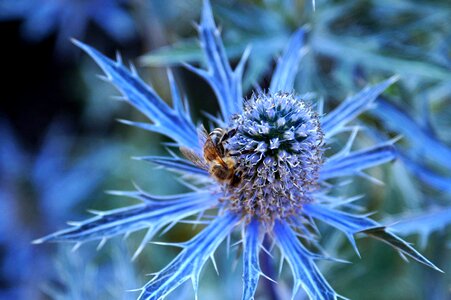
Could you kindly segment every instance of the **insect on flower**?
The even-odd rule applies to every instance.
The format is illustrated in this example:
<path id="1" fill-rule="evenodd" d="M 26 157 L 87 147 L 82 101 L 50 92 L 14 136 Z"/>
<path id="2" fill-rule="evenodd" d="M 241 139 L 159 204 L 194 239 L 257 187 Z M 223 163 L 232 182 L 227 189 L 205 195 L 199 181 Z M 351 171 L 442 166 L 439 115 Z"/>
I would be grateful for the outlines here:
<path id="1" fill-rule="evenodd" d="M 344 233 L 358 254 L 353 235 L 360 233 L 384 241 L 403 254 L 434 269 L 439 269 L 407 243 L 367 216 L 354 214 L 350 203 L 355 197 L 345 199 L 329 195 L 329 179 L 356 175 L 369 177 L 362 170 L 393 160 L 396 154 L 392 141 L 355 151 L 351 149 L 359 127 L 347 126 L 357 116 L 370 108 L 377 96 L 396 81 L 394 77 L 366 89 L 347 99 L 331 112 L 325 115 L 293 92 L 294 80 L 302 54 L 304 31 L 300 29 L 294 33 L 277 64 L 268 90 L 256 92 L 246 101 L 242 100 L 241 79 L 246 60 L 250 51 L 246 50 L 236 68 L 231 68 L 212 15 L 209 2 L 205 0 L 198 32 L 209 69 L 205 70 L 188 65 L 184 66 L 205 79 L 215 91 L 221 111 L 221 117 L 211 119 L 219 126 L 209 134 L 194 125 L 170 71 L 168 73 L 173 98 L 174 108 L 169 107 L 155 92 L 139 78 L 133 67 L 131 72 L 124 67 L 120 59 L 116 63 L 80 41 L 74 42 L 95 60 L 107 75 L 106 79 L 118 88 L 126 100 L 146 115 L 153 123 L 122 122 L 166 135 L 174 140 L 187 159 L 175 155 L 171 157 L 151 156 L 142 159 L 200 179 L 207 184 L 195 188 L 189 193 L 164 197 L 152 195 L 139 190 L 117 192 L 113 194 L 140 199 L 143 203 L 102 213 L 71 228 L 57 232 L 35 242 L 73 241 L 79 244 L 92 240 L 106 241 L 110 237 L 147 228 L 147 232 L 134 256 L 138 255 L 157 232 L 190 216 L 199 215 L 198 222 L 209 224 L 191 240 L 178 245 L 183 249 L 171 262 L 154 276 L 140 291 L 139 299 L 162 299 L 187 280 L 191 280 L 197 295 L 200 273 L 204 265 L 223 241 L 229 238 L 238 226 L 241 230 L 243 278 L 242 299 L 254 299 L 260 276 L 264 275 L 260 267 L 259 256 L 262 249 L 276 252 L 288 262 L 293 276 L 293 298 L 301 287 L 311 299 L 335 299 L 340 297 L 327 282 L 314 262 L 323 258 L 330 259 L 317 241 L 318 236 L 311 232 L 316 219 L 336 228 Z M 342 150 L 329 157 L 324 157 L 324 147 L 335 134 L 349 131 L 350 127 L 352 132 L 348 142 Z M 203 211 L 216 209 L 218 215 L 213 219 L 202 219 Z M 272 240 L 278 249 L 265 249 L 263 239 Z"/>
<path id="2" fill-rule="evenodd" d="M 199 144 L 202 145 L 203 159 L 193 151 L 187 148 L 181 147 L 180 150 L 185 157 L 199 167 L 209 172 L 211 176 L 219 182 L 224 183 L 228 185 L 235 186 L 240 182 L 240 178 L 239 173 L 236 169 L 236 160 L 230 156 L 228 151 L 225 151 L 224 144 L 236 131 L 235 129 L 227 130 L 220 128 L 215 128 L 211 133 L 207 134 L 206 129 L 202 127 L 198 130 L 199 138 Z"/>

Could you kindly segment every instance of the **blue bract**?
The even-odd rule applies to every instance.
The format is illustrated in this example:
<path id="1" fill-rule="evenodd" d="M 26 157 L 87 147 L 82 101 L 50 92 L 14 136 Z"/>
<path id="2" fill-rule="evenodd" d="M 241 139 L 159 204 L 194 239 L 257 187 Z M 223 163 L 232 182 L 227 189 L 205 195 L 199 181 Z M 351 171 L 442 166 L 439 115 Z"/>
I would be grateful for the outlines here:
<path id="1" fill-rule="evenodd" d="M 119 60 L 114 62 L 87 45 L 75 42 L 96 61 L 106 74 L 106 79 L 117 87 L 127 101 L 136 107 L 151 120 L 153 124 L 126 122 L 145 129 L 163 134 L 173 139 L 188 155 L 190 160 L 180 157 L 144 157 L 144 159 L 199 179 L 203 184 L 190 193 L 164 197 L 150 195 L 140 190 L 131 192 L 117 192 L 117 194 L 140 199 L 142 204 L 111 211 L 99 212 L 97 216 L 66 230 L 52 234 L 37 241 L 70 241 L 81 243 L 91 240 L 105 240 L 110 237 L 146 228 L 148 232 L 137 252 L 159 231 L 191 215 L 201 215 L 194 222 L 209 223 L 199 234 L 189 241 L 178 244 L 182 249 L 175 259 L 153 277 L 141 290 L 140 299 L 162 299 L 187 280 L 191 280 L 196 293 L 202 267 L 222 242 L 237 228 L 241 228 L 243 249 L 243 299 L 253 299 L 262 273 L 259 258 L 264 237 L 273 241 L 293 272 L 293 297 L 301 287 L 311 299 L 334 299 L 340 297 L 327 282 L 316 265 L 315 260 L 325 258 L 324 253 L 311 230 L 315 219 L 322 221 L 344 233 L 357 251 L 353 235 L 360 233 L 382 240 L 404 254 L 434 269 L 440 270 L 405 242 L 365 215 L 357 215 L 344 211 L 353 198 L 343 199 L 328 195 L 328 179 L 354 175 L 368 176 L 362 170 L 393 160 L 396 154 L 391 142 L 356 151 L 351 149 L 358 127 L 348 125 L 357 116 L 372 107 L 377 96 L 396 81 L 395 77 L 365 89 L 341 103 L 336 109 L 324 116 L 316 112 L 314 104 L 303 101 L 293 90 L 294 77 L 301 59 L 304 34 L 302 28 L 294 33 L 277 65 L 268 92 L 256 92 L 249 100 L 242 100 L 241 76 L 249 51 L 246 51 L 235 70 L 231 68 L 212 15 L 209 2 L 205 1 L 198 31 L 208 67 L 206 71 L 187 65 L 189 69 L 200 75 L 210 84 L 217 96 L 221 110 L 221 117 L 212 119 L 226 136 L 208 137 L 194 126 L 171 73 L 169 73 L 174 107 L 169 107 L 154 90 L 141 80 L 134 69 L 130 73 Z M 336 133 L 352 131 L 349 141 L 342 150 L 330 157 L 324 157 L 323 148 Z M 212 160 L 220 168 L 232 169 L 234 177 L 229 180 L 218 180 L 218 176 L 212 176 Z M 206 142 L 216 142 L 220 156 L 215 161 L 204 155 Z M 213 220 L 200 218 L 206 209 L 216 209 L 217 215 Z M 299 236 L 319 250 L 321 255 L 314 252 L 302 242 Z M 221 166 L 220 158 L 228 162 Z"/>

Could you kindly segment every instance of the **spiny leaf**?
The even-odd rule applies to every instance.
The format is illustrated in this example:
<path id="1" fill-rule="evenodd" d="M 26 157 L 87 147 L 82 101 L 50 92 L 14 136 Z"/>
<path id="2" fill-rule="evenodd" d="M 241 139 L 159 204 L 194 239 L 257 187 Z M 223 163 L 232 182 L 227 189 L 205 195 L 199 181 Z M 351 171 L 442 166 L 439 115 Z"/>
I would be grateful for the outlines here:
<path id="1" fill-rule="evenodd" d="M 141 289 L 140 300 L 158 300 L 165 297 L 185 281 L 191 278 L 196 296 L 197 295 L 198 283 L 198 278 L 202 268 L 206 261 L 211 257 L 218 246 L 233 229 L 239 219 L 238 215 L 230 214 L 226 214 L 218 217 L 202 231 L 191 240 L 182 244 L 183 250 L 164 269 L 157 273 L 154 278 Z"/>
<path id="2" fill-rule="evenodd" d="M 411 146 L 411 151 L 436 162 L 439 164 L 451 169 L 451 148 L 447 146 L 436 138 L 430 131 L 419 126 L 417 122 L 402 109 L 396 105 L 388 101 L 381 97 L 377 98 L 377 106 L 371 113 L 384 122 L 387 127 L 403 135 L 404 138 L 407 139 Z"/>
<path id="3" fill-rule="evenodd" d="M 173 139 L 181 146 L 185 146 L 192 149 L 199 148 L 195 126 L 193 124 L 185 111 L 177 110 L 170 108 L 158 95 L 153 89 L 142 81 L 135 72 L 131 72 L 124 67 L 120 59 L 116 62 L 111 60 L 93 48 L 74 39 L 74 43 L 90 55 L 106 74 L 109 81 L 122 93 L 126 100 L 138 109 L 151 120 L 155 124 L 137 123 L 129 122 L 129 124 L 136 125 L 145 129 L 163 134 Z"/>
<path id="4" fill-rule="evenodd" d="M 398 58 L 391 56 L 381 54 L 375 49 L 368 46 L 369 42 L 363 42 L 354 38 L 342 36 L 335 37 L 330 34 L 316 35 L 312 40 L 312 45 L 314 49 L 320 53 L 336 57 L 342 60 L 360 64 L 364 63 L 365 66 L 378 69 L 405 75 L 417 75 L 440 80 L 446 80 L 450 78 L 451 72 L 442 67 L 433 64 L 420 61 L 411 60 Z"/>
<path id="5" fill-rule="evenodd" d="M 208 71 L 188 65 L 186 67 L 205 79 L 210 85 L 214 91 L 218 99 L 222 114 L 223 119 L 226 123 L 232 115 L 242 110 L 242 76 L 245 63 L 250 51 L 245 51 L 241 60 L 235 70 L 232 70 L 227 57 L 224 46 L 220 37 L 219 31 L 215 25 L 209 1 L 205 0 L 202 12 L 201 22 L 198 28 L 202 48 L 207 61 Z"/>
<path id="6" fill-rule="evenodd" d="M 74 227 L 59 231 L 37 240 L 33 243 L 70 241 L 77 242 L 83 242 L 102 239 L 147 228 L 154 234 L 164 226 L 168 224 L 209 208 L 215 204 L 215 198 L 208 192 L 197 192 L 166 197 L 158 197 L 143 193 L 141 190 L 134 192 L 117 192 L 116 194 L 140 199 L 144 203 L 123 208 L 102 212 L 96 212 L 97 216 L 82 222 L 76 223 Z"/>
<path id="7" fill-rule="evenodd" d="M 286 47 L 282 56 L 280 57 L 273 75 L 271 80 L 270 89 L 273 92 L 291 92 L 293 89 L 294 82 L 296 74 L 297 73 L 300 61 L 303 55 L 302 48 L 304 43 L 305 35 L 305 31 L 301 28 L 296 31 L 291 37 Z"/>
<path id="8" fill-rule="evenodd" d="M 284 222 L 277 220 L 274 226 L 274 235 L 277 242 L 277 246 L 281 249 L 282 253 L 287 260 L 291 268 L 294 278 L 294 282 L 292 299 L 294 299 L 300 287 L 304 289 L 310 299 L 317 299 L 322 300 L 335 299 L 339 296 L 332 288 L 325 279 L 315 264 L 314 261 L 318 256 L 308 251 L 299 241 L 292 229 Z"/>
<path id="9" fill-rule="evenodd" d="M 254 299 L 254 295 L 256 291 L 258 284 L 259 279 L 261 272 L 259 261 L 259 253 L 261 245 L 261 240 L 259 234 L 259 222 L 254 219 L 243 229 L 243 291 L 242 300 L 250 300 Z"/>
<path id="10" fill-rule="evenodd" d="M 441 270 L 417 251 L 406 242 L 400 238 L 393 234 L 387 231 L 385 227 L 381 227 L 377 228 L 374 228 L 361 231 L 371 237 L 378 239 L 388 244 L 400 252 L 425 265 L 440 272 L 444 272 Z"/>
<path id="11" fill-rule="evenodd" d="M 392 145 L 382 144 L 384 145 L 379 145 L 369 148 L 353 152 L 345 156 L 326 161 L 320 171 L 320 177 L 322 180 L 326 180 L 330 178 L 359 174 L 358 173 L 364 169 L 379 165 L 395 159 L 396 155 L 396 150 Z"/>
<path id="12" fill-rule="evenodd" d="M 303 208 L 306 214 L 323 221 L 328 224 L 337 228 L 345 233 L 358 255 L 358 250 L 353 237 L 356 233 L 364 233 L 369 236 L 383 241 L 396 249 L 418 261 L 436 270 L 442 271 L 433 264 L 413 248 L 400 238 L 393 234 L 386 231 L 386 227 L 381 225 L 375 221 L 365 216 L 360 216 L 347 213 L 326 207 L 327 206 L 316 204 L 306 204 Z"/>
<path id="13" fill-rule="evenodd" d="M 428 237 L 432 232 L 442 230 L 451 224 L 451 206 L 446 207 L 436 207 L 423 211 L 401 215 L 392 218 L 383 223 L 388 224 L 389 222 L 393 224 L 388 227 L 401 235 L 406 235 L 418 233 L 420 236 L 420 247 L 426 247 L 426 244 Z"/>
<path id="14" fill-rule="evenodd" d="M 136 157 L 136 159 L 142 160 L 150 162 L 157 164 L 174 171 L 194 174 L 198 175 L 209 176 L 208 172 L 198 167 L 192 163 L 182 158 L 178 157 L 153 156 L 152 156 L 146 156 L 142 157 Z"/>
<path id="15" fill-rule="evenodd" d="M 387 80 L 373 86 L 364 89 L 355 95 L 347 99 L 331 112 L 324 117 L 322 121 L 322 128 L 325 133 L 326 137 L 330 137 L 341 130 L 343 126 L 351 121 L 360 114 L 372 107 L 376 98 L 398 79 L 396 75 Z"/>

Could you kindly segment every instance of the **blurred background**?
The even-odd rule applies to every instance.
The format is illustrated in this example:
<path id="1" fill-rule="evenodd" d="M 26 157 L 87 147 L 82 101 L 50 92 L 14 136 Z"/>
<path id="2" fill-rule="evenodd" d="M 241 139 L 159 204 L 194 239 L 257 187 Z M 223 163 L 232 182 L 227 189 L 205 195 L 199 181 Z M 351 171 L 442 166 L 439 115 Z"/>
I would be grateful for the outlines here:
<path id="1" fill-rule="evenodd" d="M 0 112 L 0 299 L 135 299 L 136 293 L 126 291 L 141 287 L 148 279 L 146 274 L 157 271 L 176 255 L 178 250 L 150 244 L 134 263 L 130 258 L 143 235 L 132 235 L 125 243 L 121 237 L 113 239 L 97 252 L 95 244 L 86 244 L 73 252 L 71 245 L 31 245 L 32 240 L 66 227 L 66 221 L 80 221 L 90 216 L 86 209 L 107 210 L 131 204 L 130 200 L 106 194 L 104 190 L 132 190 L 134 183 L 155 195 L 187 191 L 171 174 L 152 165 L 131 159 L 136 156 L 167 154 L 162 143 L 169 141 L 157 135 L 116 122 L 117 119 L 144 120 L 142 115 L 129 106 L 114 99 L 115 89 L 97 77 L 101 72 L 89 58 L 69 41 L 72 37 L 91 45 L 111 58 L 119 51 L 125 62 L 134 62 L 140 74 L 165 99 L 171 99 L 165 69 L 171 67 L 191 106 L 194 120 L 205 121 L 204 111 L 215 115 L 218 109 L 213 93 L 203 81 L 180 66 L 181 62 L 204 64 L 194 24 L 199 21 L 202 0 L 0 0 L 0 63 L 2 74 Z M 400 159 L 383 167 L 370 170 L 369 174 L 385 184 L 377 184 L 362 177 L 331 191 L 339 195 L 366 195 L 358 204 L 375 213 L 377 220 L 397 230 L 446 273 L 451 272 L 450 238 L 451 206 L 451 21 L 451 2 L 444 0 L 334 0 L 317 1 L 314 10 L 311 1 L 291 0 L 255 0 L 235 1 L 220 0 L 211 2 L 230 60 L 235 63 L 248 44 L 253 47 L 244 78 L 245 95 L 249 96 L 255 84 L 267 88 L 276 59 L 292 32 L 303 25 L 309 33 L 295 88 L 299 94 L 311 92 L 314 100 L 324 99 L 326 112 L 363 87 L 399 73 L 401 80 L 386 92 L 376 108 L 359 120 L 367 127 L 357 135 L 356 148 L 401 135 L 398 144 Z M 363 258 L 357 258 L 342 235 L 325 229 L 321 240 L 331 255 L 351 261 L 352 265 L 325 263 L 319 264 L 330 284 L 342 295 L 354 299 L 451 299 L 451 276 L 428 270 L 416 263 L 406 264 L 392 249 L 372 240 L 362 238 L 357 242 Z M 200 299 L 239 299 L 241 288 L 239 249 L 234 249 L 229 257 L 218 252 L 219 277 L 210 265 L 204 269 L 200 289 Z M 161 241 L 185 241 L 200 229 L 185 224 L 157 239 Z M 175 292 L 170 299 L 192 299 L 192 290 L 189 285 Z M 330 145 L 332 151 L 340 148 L 346 140 L 344 135 Z M 279 287 L 286 295 L 290 295 L 289 279 Z M 271 299 L 261 290 L 256 299 Z"/>

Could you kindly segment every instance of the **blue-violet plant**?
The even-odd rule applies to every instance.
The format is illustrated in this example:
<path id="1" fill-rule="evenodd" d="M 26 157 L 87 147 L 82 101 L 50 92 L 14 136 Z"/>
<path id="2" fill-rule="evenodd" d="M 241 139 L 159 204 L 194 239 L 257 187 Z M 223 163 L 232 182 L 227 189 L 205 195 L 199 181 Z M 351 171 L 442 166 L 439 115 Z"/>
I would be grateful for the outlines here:
<path id="1" fill-rule="evenodd" d="M 140 199 L 142 203 L 110 211 L 98 212 L 96 216 L 72 227 L 41 238 L 35 242 L 73 241 L 79 244 L 92 240 L 100 240 L 101 245 L 110 237 L 147 228 L 147 232 L 136 252 L 135 257 L 155 235 L 190 216 L 197 215 L 191 222 L 208 225 L 189 241 L 173 244 L 183 248 L 177 256 L 140 289 L 139 299 L 162 299 L 187 280 L 191 280 L 196 296 L 198 288 L 200 272 L 208 259 L 214 260 L 214 252 L 224 240 L 230 241 L 231 233 L 241 228 L 243 299 L 254 299 L 260 276 L 264 276 L 259 261 L 259 252 L 280 250 L 282 261 L 287 260 L 293 276 L 293 299 L 301 287 L 310 299 L 331 299 L 342 298 L 328 283 L 315 263 L 319 259 L 330 259 L 317 240 L 315 220 L 319 220 L 343 232 L 358 254 L 354 237 L 358 232 L 378 239 L 394 247 L 404 257 L 409 257 L 439 271 L 436 266 L 387 228 L 365 215 L 355 214 L 347 210 L 354 197 L 346 199 L 330 195 L 331 184 L 328 180 L 355 175 L 367 176 L 362 170 L 396 159 L 393 140 L 357 151 L 350 150 L 358 127 L 348 125 L 357 116 L 373 106 L 376 97 L 397 80 L 393 77 L 366 89 L 347 99 L 327 115 L 292 90 L 302 52 L 304 33 L 302 28 L 294 33 L 277 63 L 269 88 L 265 91 L 257 90 L 248 100 L 243 100 L 241 82 L 243 70 L 250 50 L 246 50 L 235 69 L 230 66 L 217 28 L 214 21 L 209 2 L 205 0 L 198 32 L 208 69 L 202 69 L 186 64 L 187 68 L 205 79 L 216 94 L 221 112 L 218 117 L 210 116 L 212 122 L 230 134 L 228 138 L 220 141 L 221 152 L 234 162 L 234 180 L 219 180 L 199 165 L 213 163 L 203 158 L 205 137 L 191 119 L 188 106 L 178 89 L 172 74 L 168 72 L 174 107 L 168 106 L 153 89 L 140 79 L 134 67 L 129 72 L 120 59 L 112 61 L 91 47 L 78 41 L 74 42 L 93 58 L 106 74 L 105 79 L 116 86 L 125 99 L 149 118 L 153 124 L 127 121 L 123 122 L 151 131 L 160 133 L 174 140 L 174 145 L 205 161 L 196 163 L 172 153 L 172 157 L 149 156 L 141 159 L 161 165 L 196 180 L 190 185 L 192 192 L 169 196 L 152 195 L 140 190 L 115 192 L 115 194 Z M 345 132 L 352 132 L 345 147 L 330 157 L 324 157 L 325 146 L 335 134 Z M 216 212 L 214 218 L 203 215 L 207 210 Z M 272 241 L 267 248 L 264 240 Z"/>
<path id="2" fill-rule="evenodd" d="M 57 33 L 57 48 L 59 51 L 66 50 L 70 38 L 82 38 L 85 34 L 91 21 L 104 31 L 112 38 L 121 43 L 130 41 L 136 34 L 135 22 L 126 7 L 132 4 L 130 0 L 91 0 L 87 1 L 83 0 L 0 0 L 0 21 L 5 20 L 23 19 L 22 32 L 25 38 L 32 41 L 40 41 L 53 33 Z"/>

